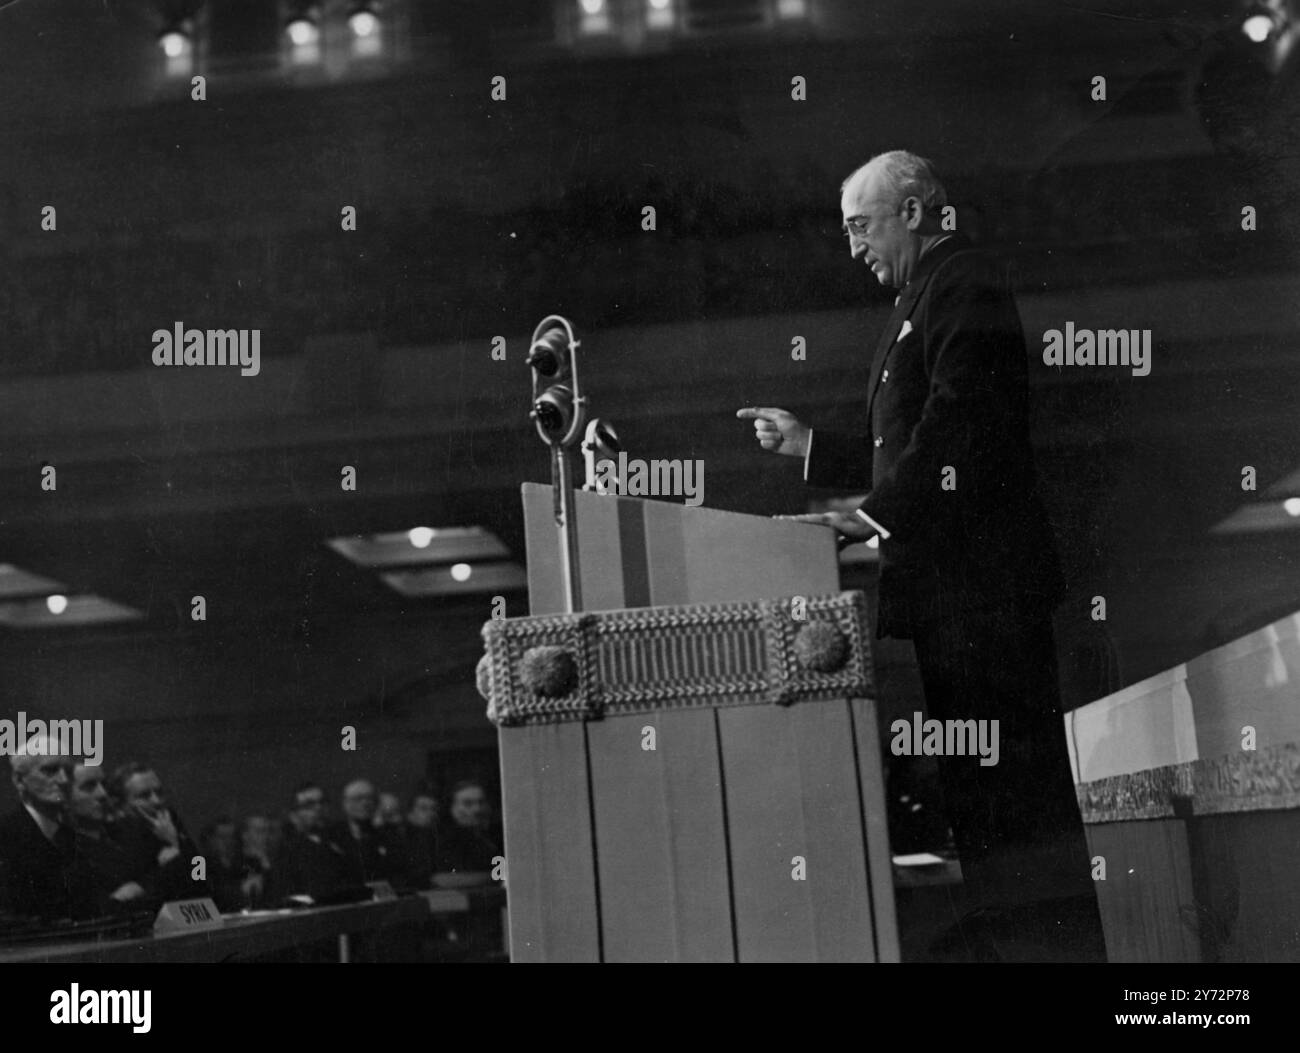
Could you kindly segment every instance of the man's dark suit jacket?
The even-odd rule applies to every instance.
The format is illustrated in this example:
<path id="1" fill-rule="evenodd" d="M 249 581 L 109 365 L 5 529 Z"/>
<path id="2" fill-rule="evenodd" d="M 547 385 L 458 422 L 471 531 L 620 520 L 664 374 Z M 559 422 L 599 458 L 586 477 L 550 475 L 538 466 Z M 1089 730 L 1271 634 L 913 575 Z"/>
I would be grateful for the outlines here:
<path id="1" fill-rule="evenodd" d="M 71 873 L 75 852 L 75 834 L 66 824 L 60 827 L 53 842 L 47 838 L 24 808 L 20 807 L 0 820 L 0 912 L 49 921 L 70 918 L 73 913 L 73 898 L 71 888 Z"/>
<path id="2" fill-rule="evenodd" d="M 1064 589 L 1051 529 L 1037 490 L 1030 443 L 1026 345 L 1016 305 L 997 267 L 961 236 L 953 235 L 924 254 L 900 298 L 875 350 L 870 372 L 865 436 L 814 430 L 807 461 L 807 482 L 816 486 L 869 491 L 861 510 L 892 534 L 880 543 L 879 636 L 911 637 L 915 628 L 956 612 L 1010 619 L 1046 615 L 1060 602 Z M 955 489 L 944 489 L 945 468 L 955 469 Z"/>
<path id="3" fill-rule="evenodd" d="M 341 849 L 348 863 L 353 883 L 358 885 L 375 881 L 388 881 L 396 885 L 407 885 L 409 861 L 404 851 L 404 847 L 394 831 L 387 827 L 377 828 L 363 825 L 360 838 L 354 836 L 346 819 L 326 828 L 326 838 Z"/>
<path id="4" fill-rule="evenodd" d="M 140 815 L 128 814 L 113 825 L 112 835 L 129 862 L 131 879 L 139 883 L 160 903 L 208 896 L 210 891 L 205 881 L 195 881 L 192 877 L 194 857 L 202 854 L 176 813 L 171 812 L 177 830 L 179 854 L 164 864 L 158 864 L 157 855 L 166 846 L 154 833 L 150 825 Z"/>
<path id="5" fill-rule="evenodd" d="M 328 836 L 299 834 L 295 831 L 288 831 L 276 862 L 272 868 L 270 886 L 267 891 L 267 901 L 274 906 L 288 896 L 306 894 L 317 900 L 326 899 L 343 890 L 363 883 L 362 875 L 354 872 L 343 849 Z"/>
<path id="6" fill-rule="evenodd" d="M 461 826 L 453 821 L 440 833 L 436 863 L 436 872 L 441 873 L 490 872 L 494 869 L 494 858 L 500 855 L 499 840 L 490 832 Z"/>
<path id="7" fill-rule="evenodd" d="M 86 830 L 77 830 L 75 859 L 70 874 L 73 916 L 78 919 L 88 919 L 148 910 L 156 911 L 162 902 L 145 882 L 140 882 L 146 895 L 119 902 L 112 898 L 112 893 L 138 877 L 127 854 L 104 829 L 96 835 Z"/>

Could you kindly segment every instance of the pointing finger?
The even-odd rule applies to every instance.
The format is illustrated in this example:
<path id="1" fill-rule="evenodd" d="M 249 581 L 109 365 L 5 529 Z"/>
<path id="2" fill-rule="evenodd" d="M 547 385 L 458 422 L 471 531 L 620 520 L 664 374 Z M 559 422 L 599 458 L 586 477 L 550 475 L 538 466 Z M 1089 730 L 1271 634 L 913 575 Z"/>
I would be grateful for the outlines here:
<path id="1" fill-rule="evenodd" d="M 785 412 L 777 408 L 757 407 L 749 407 L 738 410 L 736 416 L 740 419 L 748 419 L 752 420 L 759 419 L 770 420 L 775 417 L 780 415 Z"/>

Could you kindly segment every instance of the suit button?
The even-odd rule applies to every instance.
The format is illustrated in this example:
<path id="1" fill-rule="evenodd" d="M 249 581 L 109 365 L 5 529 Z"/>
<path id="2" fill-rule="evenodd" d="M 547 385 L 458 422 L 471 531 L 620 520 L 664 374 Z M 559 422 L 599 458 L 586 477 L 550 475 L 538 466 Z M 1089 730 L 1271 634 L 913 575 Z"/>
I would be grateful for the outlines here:
<path id="1" fill-rule="evenodd" d="M 882 374 L 881 381 L 883 382 L 887 382 L 889 377 L 889 373 L 888 369 L 885 369 Z"/>
<path id="2" fill-rule="evenodd" d="M 874 446 L 878 448 L 883 446 L 883 437 L 878 436 L 874 440 Z"/>

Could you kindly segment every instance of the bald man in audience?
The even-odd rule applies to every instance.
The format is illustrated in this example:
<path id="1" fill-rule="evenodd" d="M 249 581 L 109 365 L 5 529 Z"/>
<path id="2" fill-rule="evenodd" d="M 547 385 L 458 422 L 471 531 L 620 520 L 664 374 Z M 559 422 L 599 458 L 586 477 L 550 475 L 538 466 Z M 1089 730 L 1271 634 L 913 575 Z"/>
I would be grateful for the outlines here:
<path id="1" fill-rule="evenodd" d="M 357 883 L 384 881 L 406 884 L 408 878 L 406 872 L 407 863 L 402 846 L 389 828 L 374 826 L 378 800 L 374 785 L 366 779 L 357 779 L 345 785 L 342 797 L 343 820 L 330 830 L 334 842 L 343 850 Z"/>
<path id="2" fill-rule="evenodd" d="M 30 739 L 10 760 L 12 782 L 18 797 L 18 808 L 0 820 L 0 913 L 48 922 L 72 917 L 71 869 L 75 856 L 75 834 L 67 818 L 67 805 L 75 758 L 56 752 L 59 745 L 42 735 Z"/>

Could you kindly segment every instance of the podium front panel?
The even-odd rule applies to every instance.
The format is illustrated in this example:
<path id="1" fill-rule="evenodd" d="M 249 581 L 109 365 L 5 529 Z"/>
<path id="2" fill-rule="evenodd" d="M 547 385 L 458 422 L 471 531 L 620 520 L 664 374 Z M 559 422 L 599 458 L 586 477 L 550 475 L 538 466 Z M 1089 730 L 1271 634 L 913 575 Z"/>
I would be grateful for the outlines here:
<path id="1" fill-rule="evenodd" d="M 860 594 L 806 598 L 806 611 L 787 600 L 522 618 L 486 625 L 493 710 L 500 727 L 512 954 L 514 961 L 897 961 L 898 953 L 875 706 L 871 700 L 865 605 Z M 808 640 L 835 643 L 818 650 Z"/>
<path id="2" fill-rule="evenodd" d="M 727 961 L 733 954 L 727 873 L 726 828 L 714 713 L 707 710 L 656 713 L 643 719 L 621 718 L 587 724 L 594 806 L 593 829 L 599 848 L 598 868 L 601 898 L 602 955 L 605 961 Z M 654 750 L 642 749 L 650 728 L 654 734 Z"/>
<path id="3" fill-rule="evenodd" d="M 792 707 L 719 711 L 731 848 L 737 961 L 876 961 L 866 848 L 850 702 L 841 701 Z M 859 701 L 859 719 L 876 720 L 871 704 Z"/>
<path id="4" fill-rule="evenodd" d="M 512 960 L 591 962 L 600 960 L 600 937 L 593 838 L 590 825 L 591 801 L 586 770 L 586 733 L 582 724 L 559 724 L 531 727 L 525 735 L 501 734 L 500 743 L 503 776 L 508 772 L 509 786 L 505 818 L 509 926 Z M 515 903 L 553 905 L 553 909 L 516 909 Z"/>

